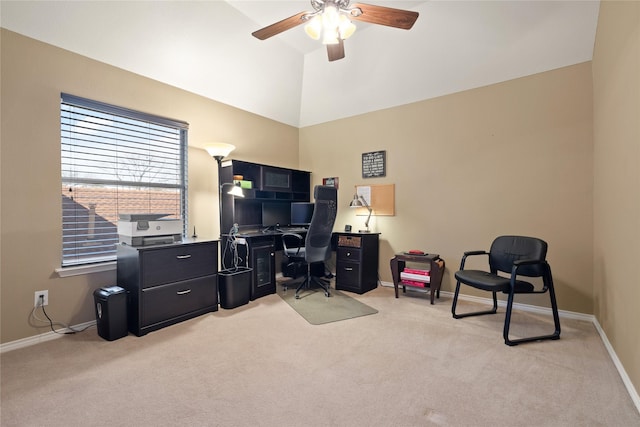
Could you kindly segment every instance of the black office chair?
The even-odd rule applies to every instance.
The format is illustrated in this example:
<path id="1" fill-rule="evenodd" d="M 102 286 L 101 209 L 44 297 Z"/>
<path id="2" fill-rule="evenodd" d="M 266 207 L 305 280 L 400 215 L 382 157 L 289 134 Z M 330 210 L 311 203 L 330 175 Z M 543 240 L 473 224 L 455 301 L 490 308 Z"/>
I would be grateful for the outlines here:
<path id="1" fill-rule="evenodd" d="M 512 346 L 521 343 L 548 339 L 555 340 L 560 338 L 560 324 L 556 299 L 550 266 L 546 260 L 547 242 L 537 238 L 520 236 L 500 236 L 493 241 L 489 252 L 483 251 L 472 251 L 464 252 L 459 270 L 454 274 L 457 282 L 451 310 L 455 319 L 471 316 L 497 313 L 497 292 L 502 292 L 508 295 L 503 335 L 506 344 Z M 510 322 L 515 294 L 545 293 L 549 293 L 555 329 L 553 334 L 510 340 L 509 335 Z M 493 297 L 493 308 L 489 310 L 464 313 L 460 314 L 456 313 L 457 301 L 461 284 L 491 292 Z M 464 270 L 467 257 L 488 254 L 489 272 L 480 270 Z M 533 284 L 519 279 L 520 276 L 531 277 L 541 277 L 543 282 L 542 288 L 537 291 Z M 502 272 L 509 275 L 508 278 L 498 274 Z"/>
<path id="2" fill-rule="evenodd" d="M 337 191 L 336 187 L 316 185 L 314 189 L 315 206 L 310 225 L 304 240 L 304 247 L 300 243 L 303 237 L 290 232 L 282 235 L 284 254 L 288 259 L 290 267 L 295 271 L 301 267 L 305 269 L 306 278 L 297 286 L 295 295 L 296 299 L 300 299 L 300 291 L 304 288 L 310 288 L 313 283 L 324 289 L 325 296 L 330 297 L 330 281 L 318 275 L 312 274 L 314 270 L 311 265 L 327 262 L 331 255 L 331 238 L 337 212 Z M 297 238 L 298 244 L 294 244 Z"/>
<path id="3" fill-rule="evenodd" d="M 305 238 L 302 234 L 290 232 L 286 232 L 282 234 L 283 255 L 281 267 L 283 276 L 292 278 L 294 280 L 300 276 L 306 276 L 306 263 L 301 263 L 300 260 L 305 258 Z M 289 282 L 284 282 L 283 285 L 285 291 L 288 287 Z"/>

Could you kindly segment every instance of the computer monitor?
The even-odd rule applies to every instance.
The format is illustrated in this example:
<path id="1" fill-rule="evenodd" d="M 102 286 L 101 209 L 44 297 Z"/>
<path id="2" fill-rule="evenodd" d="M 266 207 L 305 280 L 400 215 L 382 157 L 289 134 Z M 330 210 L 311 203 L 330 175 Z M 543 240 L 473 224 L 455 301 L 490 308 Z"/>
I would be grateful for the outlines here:
<path id="1" fill-rule="evenodd" d="M 302 202 L 295 202 L 291 204 L 290 214 L 291 220 L 291 225 L 300 226 L 307 226 L 311 223 L 311 219 L 313 214 L 314 207 L 314 203 Z"/>
<path id="2" fill-rule="evenodd" d="M 291 223 L 291 213 L 288 203 L 267 203 L 262 203 L 262 224 L 264 227 L 287 226 Z"/>

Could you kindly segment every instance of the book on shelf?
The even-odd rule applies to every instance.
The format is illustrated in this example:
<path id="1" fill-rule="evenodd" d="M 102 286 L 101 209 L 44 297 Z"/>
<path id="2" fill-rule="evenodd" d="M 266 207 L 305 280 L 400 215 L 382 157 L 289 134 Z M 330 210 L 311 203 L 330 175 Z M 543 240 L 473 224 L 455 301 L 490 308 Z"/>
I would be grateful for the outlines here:
<path id="1" fill-rule="evenodd" d="M 413 268 L 404 268 L 403 272 L 414 274 L 419 274 L 429 276 L 430 274 L 430 270 L 419 269 Z"/>
<path id="2" fill-rule="evenodd" d="M 409 273 L 405 271 L 400 272 L 400 276 L 401 280 L 408 280 L 421 282 L 426 283 L 430 283 L 430 276 L 428 275 L 421 274 Z"/>
<path id="3" fill-rule="evenodd" d="M 401 282 L 401 285 L 406 286 L 419 287 L 424 288 L 426 285 L 426 283 L 424 282 L 417 281 L 405 279 L 404 278 Z"/>

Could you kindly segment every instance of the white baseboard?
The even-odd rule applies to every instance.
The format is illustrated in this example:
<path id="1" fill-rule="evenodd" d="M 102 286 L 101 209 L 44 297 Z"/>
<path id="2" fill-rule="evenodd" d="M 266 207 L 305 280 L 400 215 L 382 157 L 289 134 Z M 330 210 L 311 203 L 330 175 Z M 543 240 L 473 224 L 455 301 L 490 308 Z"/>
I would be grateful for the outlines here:
<path id="1" fill-rule="evenodd" d="M 613 348 L 610 343 L 604 331 L 596 318 L 594 316 L 593 323 L 601 338 L 613 362 L 616 367 L 627 390 L 639 413 L 640 411 L 640 396 L 635 388 Z"/>
<path id="2" fill-rule="evenodd" d="M 613 348 L 595 316 L 587 314 L 562 310 L 558 310 L 559 317 L 586 321 L 592 323 L 596 329 L 629 394 L 639 413 L 640 411 L 640 396 L 635 388 Z M 530 305 L 526 304 L 514 303 L 513 307 L 519 310 L 541 314 L 546 314 L 551 315 L 551 309 L 549 308 Z M 492 300 L 488 298 L 460 294 L 459 299 L 488 305 L 492 305 Z M 407 290 L 426 293 L 429 289 L 411 288 L 408 287 Z M 380 281 L 381 285 L 387 287 L 394 287 L 393 283 Z M 453 298 L 454 292 L 441 291 L 442 294 Z M 506 301 L 498 300 L 498 307 L 506 307 Z"/>
<path id="3" fill-rule="evenodd" d="M 52 331 L 6 343 L 0 345 L 0 353 L 2 353 L 26 347 L 40 343 L 52 340 L 65 336 L 64 332 L 69 331 L 68 329 L 64 328 L 56 329 L 57 333 Z M 72 326 L 71 328 L 77 331 L 83 330 L 95 325 L 96 321 L 95 320 Z"/>

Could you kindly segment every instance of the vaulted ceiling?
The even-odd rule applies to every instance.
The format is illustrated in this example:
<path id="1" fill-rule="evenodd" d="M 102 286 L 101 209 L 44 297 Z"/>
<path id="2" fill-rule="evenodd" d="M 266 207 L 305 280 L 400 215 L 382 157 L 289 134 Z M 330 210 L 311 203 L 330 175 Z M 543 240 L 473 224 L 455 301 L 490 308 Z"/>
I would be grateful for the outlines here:
<path id="1" fill-rule="evenodd" d="M 307 0 L 277 1 L 113 1 L 2 1 L 0 5 L 0 23 L 7 29 L 118 67 L 293 126 L 302 127 L 453 93 L 592 60 L 599 5 L 599 1 L 364 1 L 370 4 L 417 11 L 420 15 L 414 27 L 408 31 L 356 21 L 357 31 L 345 44 L 346 58 L 329 63 L 325 47 L 318 41 L 310 40 L 301 25 L 261 42 L 250 35 L 253 31 L 300 12 L 313 10 Z"/>

